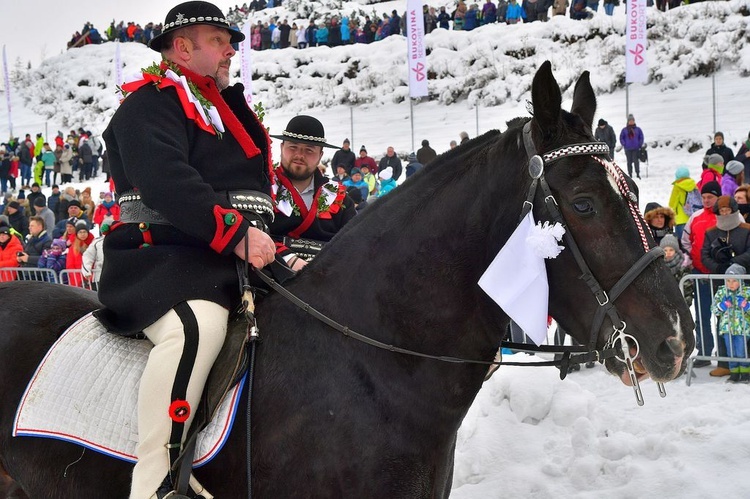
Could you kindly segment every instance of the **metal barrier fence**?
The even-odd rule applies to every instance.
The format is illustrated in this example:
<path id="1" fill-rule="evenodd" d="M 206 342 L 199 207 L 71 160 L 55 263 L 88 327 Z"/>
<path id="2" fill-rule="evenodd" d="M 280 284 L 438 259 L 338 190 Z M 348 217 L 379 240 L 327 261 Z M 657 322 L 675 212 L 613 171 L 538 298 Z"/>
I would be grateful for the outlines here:
<path id="1" fill-rule="evenodd" d="M 81 270 L 68 269 L 62 270 L 59 274 L 50 269 L 42 269 L 18 267 L 0 268 L 0 282 L 17 281 L 34 281 L 45 282 L 68 285 L 94 291 L 97 291 L 97 282 L 90 277 L 84 277 Z"/>
<path id="2" fill-rule="evenodd" d="M 689 359 L 686 376 L 686 382 L 689 387 L 692 380 L 695 361 L 715 361 L 722 364 L 730 362 L 734 363 L 745 364 L 750 368 L 750 360 L 748 342 L 750 338 L 750 330 L 745 330 L 742 335 L 744 339 L 739 346 L 731 341 L 727 341 L 725 337 L 732 335 L 719 334 L 719 325 L 718 316 L 714 314 L 715 296 L 720 287 L 726 285 L 726 281 L 729 276 L 722 274 L 691 274 L 683 277 L 679 284 L 684 296 L 692 294 L 692 308 L 696 326 L 696 343 L 697 355 Z M 740 281 L 740 286 L 750 285 L 750 275 L 730 276 Z M 730 306 L 739 306 L 735 302 Z"/>

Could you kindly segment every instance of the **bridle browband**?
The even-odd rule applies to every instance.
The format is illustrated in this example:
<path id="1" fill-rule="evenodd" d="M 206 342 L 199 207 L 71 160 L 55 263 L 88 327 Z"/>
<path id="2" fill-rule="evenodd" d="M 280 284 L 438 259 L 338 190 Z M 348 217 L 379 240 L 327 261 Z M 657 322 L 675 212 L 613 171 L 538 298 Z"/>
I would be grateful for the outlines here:
<path id="1" fill-rule="evenodd" d="M 628 192 L 623 193 L 641 233 L 646 252 L 620 279 L 607 294 L 601 286 L 589 268 L 570 231 L 565 230 L 564 238 L 582 273 L 581 277 L 591 290 L 599 304 L 592 326 L 589 344 L 585 346 L 539 346 L 502 341 L 501 346 L 516 350 L 552 353 L 562 353 L 562 359 L 529 363 L 521 362 L 487 361 L 466 359 L 458 357 L 431 355 L 384 343 L 357 332 L 335 321 L 295 295 L 259 269 L 253 268 L 257 276 L 267 285 L 301 310 L 346 336 L 372 346 L 392 352 L 423 358 L 453 363 L 476 364 L 491 366 L 509 365 L 514 366 L 559 366 L 561 380 L 566 377 L 568 365 L 615 358 L 625 363 L 628 368 L 639 406 L 644 404 L 632 362 L 637 355 L 630 357 L 627 338 L 637 346 L 635 338 L 624 333 L 626 325 L 621 319 L 613 303 L 628 286 L 654 261 L 665 253 L 658 247 L 649 249 L 642 222 L 637 210 L 637 198 L 627 188 L 627 184 L 624 180 L 620 183 Z M 596 142 L 575 144 L 559 148 L 539 156 L 532 141 L 529 120 L 523 128 L 524 142 L 529 160 L 529 173 L 533 179 L 519 221 L 523 219 L 533 207 L 537 187 L 542 189 L 545 205 L 553 220 L 566 227 L 564 219 L 544 175 L 544 167 L 562 158 L 582 155 L 591 156 L 606 168 L 616 179 L 623 175 L 619 167 L 611 163 L 607 165 L 598 156 L 610 154 L 607 144 Z M 596 349 L 598 334 L 606 315 L 611 319 L 614 330 L 601 351 Z M 660 393 L 665 396 L 663 385 L 659 383 Z M 622 342 L 619 349 L 615 346 L 618 341 Z"/>

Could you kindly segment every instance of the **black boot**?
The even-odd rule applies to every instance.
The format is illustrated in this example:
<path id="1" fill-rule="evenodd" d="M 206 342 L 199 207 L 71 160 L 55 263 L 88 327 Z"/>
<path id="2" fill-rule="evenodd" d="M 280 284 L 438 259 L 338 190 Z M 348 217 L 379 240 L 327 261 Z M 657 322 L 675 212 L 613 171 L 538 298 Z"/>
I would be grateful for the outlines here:
<path id="1" fill-rule="evenodd" d="M 736 383 L 740 381 L 740 373 L 736 372 L 732 372 L 729 377 L 728 381 L 734 383 Z"/>

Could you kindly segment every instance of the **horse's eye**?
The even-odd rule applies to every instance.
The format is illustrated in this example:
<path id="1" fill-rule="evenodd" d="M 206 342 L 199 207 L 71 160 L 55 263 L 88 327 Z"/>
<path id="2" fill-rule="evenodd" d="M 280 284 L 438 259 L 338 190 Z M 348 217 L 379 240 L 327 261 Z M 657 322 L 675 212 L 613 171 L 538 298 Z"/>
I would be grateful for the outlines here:
<path id="1" fill-rule="evenodd" d="M 595 212 L 593 204 L 590 199 L 578 199 L 574 201 L 572 205 L 577 214 L 582 215 L 591 215 Z"/>

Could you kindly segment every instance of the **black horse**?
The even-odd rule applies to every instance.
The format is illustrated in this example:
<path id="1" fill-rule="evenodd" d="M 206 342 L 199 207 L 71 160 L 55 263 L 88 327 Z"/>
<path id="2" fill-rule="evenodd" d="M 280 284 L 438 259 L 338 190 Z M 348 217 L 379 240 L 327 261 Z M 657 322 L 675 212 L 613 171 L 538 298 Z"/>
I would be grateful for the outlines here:
<path id="1" fill-rule="evenodd" d="M 276 293 L 261 301 L 257 311 L 263 340 L 258 348 L 252 415 L 252 487 L 255 498 L 326 497 L 447 497 L 450 493 L 457 430 L 483 382 L 487 366 L 447 363 L 380 350 L 346 337 L 303 312 Z M 357 216 L 287 288 L 340 323 L 378 340 L 428 354 L 492 360 L 510 320 L 478 286 L 477 281 L 514 230 L 531 183 L 522 129 L 528 119 L 512 121 L 507 132 L 491 131 L 440 157 L 396 190 Z M 0 286 L 0 464 L 31 498 L 78 498 L 127 497 L 132 466 L 64 442 L 37 438 L 11 438 L 11 428 L 18 401 L 37 364 L 64 328 L 82 314 L 99 306 L 94 297 L 64 286 L 11 283 Z M 632 211 L 601 164 L 589 155 L 561 158 L 546 170 L 546 179 L 590 269 L 605 289 L 610 289 L 645 252 Z M 638 374 L 662 381 L 672 380 L 684 370 L 684 358 L 694 349 L 693 321 L 677 286 L 662 260 L 649 264 L 616 300 L 617 309 L 640 346 Z M 540 154 L 571 144 L 594 141 L 591 132 L 596 103 L 587 72 L 577 82 L 571 112 L 561 110 L 561 92 L 546 62 L 533 78 L 531 138 Z M 587 343 L 597 304 L 568 248 L 547 263 L 550 285 L 550 314 L 581 343 Z M 196 477 L 218 498 L 246 497 L 246 417 L 240 416 L 223 451 L 212 462 L 196 470 Z M 602 348 L 614 329 L 608 318 L 598 331 L 597 348 Z M 536 220 L 550 220 L 540 192 L 533 207 Z M 623 363 L 608 359 L 605 366 L 616 375 L 623 375 Z"/>

